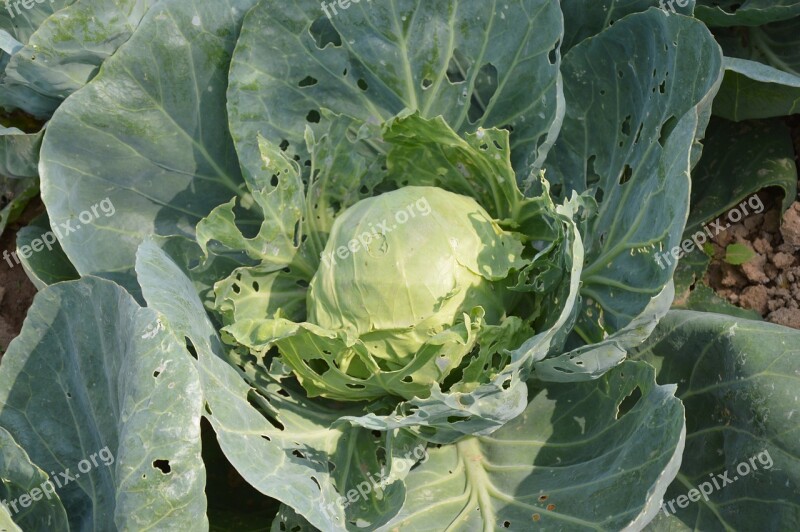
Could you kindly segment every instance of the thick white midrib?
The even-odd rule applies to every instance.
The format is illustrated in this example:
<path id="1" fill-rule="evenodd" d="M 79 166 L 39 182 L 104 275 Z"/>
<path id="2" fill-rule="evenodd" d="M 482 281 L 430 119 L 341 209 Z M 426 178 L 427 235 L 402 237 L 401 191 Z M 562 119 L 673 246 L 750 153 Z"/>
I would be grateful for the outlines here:
<path id="1" fill-rule="evenodd" d="M 473 492 L 470 498 L 477 497 L 483 522 L 483 532 L 493 532 L 496 517 L 488 488 L 491 484 L 487 471 L 483 468 L 483 457 L 479 439 L 475 437 L 469 437 L 456 444 L 457 452 L 461 461 L 464 465 L 468 488 Z"/>

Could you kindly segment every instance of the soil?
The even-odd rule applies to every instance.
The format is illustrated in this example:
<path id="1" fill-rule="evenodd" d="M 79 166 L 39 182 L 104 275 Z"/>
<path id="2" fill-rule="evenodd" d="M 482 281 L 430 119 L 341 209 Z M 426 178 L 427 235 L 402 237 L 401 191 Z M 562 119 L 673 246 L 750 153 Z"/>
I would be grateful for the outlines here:
<path id="1" fill-rule="evenodd" d="M 800 202 L 795 202 L 780 220 L 780 195 L 772 198 L 763 199 L 766 205 L 771 199 L 773 207 L 761 214 L 752 215 L 714 238 L 714 258 L 706 276 L 706 282 L 721 296 L 733 304 L 756 311 L 768 321 L 786 326 L 800 329 Z M 723 261 L 727 245 L 739 243 L 747 247 L 756 254 L 752 259 L 739 266 L 734 266 Z M 763 191 L 761 196 L 769 196 Z"/>
<path id="2" fill-rule="evenodd" d="M 753 215 L 734 225 L 713 239 L 714 256 L 705 280 L 718 294 L 734 305 L 754 310 L 768 321 L 800 330 L 800 201 L 795 201 L 781 217 L 782 195 L 773 190 L 763 190 L 759 194 L 765 206 L 765 212 Z M 725 247 L 733 243 L 745 245 L 755 253 L 754 257 L 740 266 L 734 266 L 724 262 Z M 800 163 L 800 115 L 795 115 L 787 121 L 792 128 L 797 163 Z"/>
<path id="3" fill-rule="evenodd" d="M 19 333 L 28 310 L 36 293 L 36 288 L 29 280 L 22 267 L 12 260 L 13 268 L 9 266 L 7 260 L 0 259 L 0 357 L 5 353 L 9 344 Z M 24 226 L 39 213 L 43 211 L 43 207 L 38 197 L 28 207 L 17 222 L 10 224 L 0 238 L 0 257 L 6 250 L 10 253 L 16 249 L 16 234 L 19 229 Z"/>

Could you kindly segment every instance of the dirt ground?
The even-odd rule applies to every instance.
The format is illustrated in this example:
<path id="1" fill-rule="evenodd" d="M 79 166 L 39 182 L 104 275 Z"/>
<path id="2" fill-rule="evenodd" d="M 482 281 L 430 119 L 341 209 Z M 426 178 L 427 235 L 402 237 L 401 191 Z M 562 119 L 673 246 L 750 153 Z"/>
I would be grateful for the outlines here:
<path id="1" fill-rule="evenodd" d="M 769 198 L 769 194 L 762 193 L 766 205 L 773 204 L 764 213 L 750 216 L 741 223 L 737 223 L 714 239 L 715 258 L 708 271 L 706 282 L 721 296 L 733 304 L 756 311 L 768 321 L 800 329 L 800 202 L 795 202 L 780 220 L 780 196 Z M 726 246 L 733 243 L 743 244 L 755 253 L 755 257 L 739 266 L 734 266 L 723 261 Z"/>

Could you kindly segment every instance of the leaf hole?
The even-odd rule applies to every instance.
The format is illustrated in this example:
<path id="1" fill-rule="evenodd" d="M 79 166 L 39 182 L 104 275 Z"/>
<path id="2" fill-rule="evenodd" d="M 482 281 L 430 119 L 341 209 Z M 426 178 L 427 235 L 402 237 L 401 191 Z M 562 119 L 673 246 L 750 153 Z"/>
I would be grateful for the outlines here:
<path id="1" fill-rule="evenodd" d="M 470 107 L 468 113 L 468 118 L 471 123 L 475 123 L 483 116 L 488 105 L 498 89 L 498 72 L 495 66 L 490 63 L 486 63 L 480 69 L 476 77 L 473 91 L 470 102 Z"/>
<path id="2" fill-rule="evenodd" d="M 298 84 L 298 86 L 302 88 L 309 87 L 316 85 L 318 82 L 318 80 L 309 75 L 302 79 Z"/>
<path id="3" fill-rule="evenodd" d="M 630 136 L 631 128 L 630 129 L 632 115 L 627 115 L 622 124 L 621 129 L 622 133 L 627 136 Z"/>
<path id="4" fill-rule="evenodd" d="M 188 337 L 184 337 L 185 345 L 187 350 L 192 357 L 197 360 L 198 356 L 197 351 L 190 338 Z"/>
<path id="5" fill-rule="evenodd" d="M 171 472 L 171 467 L 169 461 L 164 459 L 158 459 L 152 462 L 152 467 L 161 471 L 162 474 L 166 475 Z"/>
<path id="6" fill-rule="evenodd" d="M 448 81 L 452 84 L 458 84 L 466 82 L 466 73 L 470 65 L 469 61 L 459 49 L 455 49 L 453 55 L 450 60 L 446 74 Z"/>
<path id="7" fill-rule="evenodd" d="M 329 18 L 325 16 L 319 16 L 311 25 L 309 29 L 309 33 L 315 41 L 317 48 L 322 49 L 326 48 L 329 44 L 339 48 L 342 44 L 341 36 L 335 28 Z"/>
<path id="8" fill-rule="evenodd" d="M 548 55 L 548 60 L 551 65 L 555 65 L 557 63 L 558 57 L 558 53 L 560 45 L 560 39 L 549 52 Z"/>
<path id="9" fill-rule="evenodd" d="M 321 118 L 321 117 L 320 113 L 316 110 L 312 110 L 307 114 L 306 119 L 309 123 L 319 123 Z"/>
<path id="10" fill-rule="evenodd" d="M 360 90 L 365 91 L 368 89 L 368 85 L 366 81 L 362 78 L 361 78 L 357 81 L 357 85 Z"/>
<path id="11" fill-rule="evenodd" d="M 426 90 L 431 87 L 433 83 L 432 80 L 428 79 L 429 78 L 424 78 L 422 81 L 421 86 L 423 90 Z"/>
<path id="12" fill-rule="evenodd" d="M 622 185 L 626 183 L 631 179 L 632 175 L 632 168 L 627 163 L 624 167 L 619 179 L 619 184 Z"/>
<path id="13" fill-rule="evenodd" d="M 638 403 L 642 396 L 641 389 L 637 386 L 626 398 L 622 400 L 618 406 L 617 411 L 615 418 L 619 419 L 633 409 L 637 403 Z"/>

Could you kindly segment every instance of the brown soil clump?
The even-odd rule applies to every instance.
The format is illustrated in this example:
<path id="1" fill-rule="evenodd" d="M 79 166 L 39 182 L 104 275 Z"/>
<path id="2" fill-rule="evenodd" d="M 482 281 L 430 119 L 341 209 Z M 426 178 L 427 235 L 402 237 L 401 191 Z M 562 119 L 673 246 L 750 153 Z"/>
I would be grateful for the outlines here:
<path id="1" fill-rule="evenodd" d="M 736 305 L 756 311 L 770 322 L 800 329 L 800 202 L 795 202 L 780 219 L 780 202 L 775 197 L 771 207 L 761 215 L 755 215 L 733 225 L 713 240 L 714 257 L 705 281 L 721 296 Z M 726 247 L 731 244 L 740 244 L 748 247 L 755 253 L 754 257 L 740 266 L 734 266 L 723 262 Z"/>

